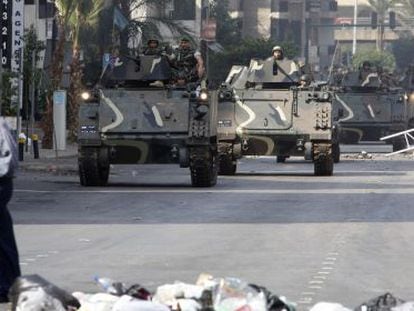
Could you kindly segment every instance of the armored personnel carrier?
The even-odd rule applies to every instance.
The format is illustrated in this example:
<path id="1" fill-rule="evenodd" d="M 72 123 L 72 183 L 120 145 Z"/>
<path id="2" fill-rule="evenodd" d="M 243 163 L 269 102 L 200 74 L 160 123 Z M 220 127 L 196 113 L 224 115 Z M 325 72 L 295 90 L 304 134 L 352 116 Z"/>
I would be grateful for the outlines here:
<path id="1" fill-rule="evenodd" d="M 176 163 L 183 167 L 190 167 L 192 185 L 198 187 L 208 187 L 216 185 L 217 171 L 217 136 L 216 132 L 217 116 L 217 92 L 208 90 L 204 83 L 188 83 L 184 85 L 176 85 L 171 83 L 171 68 L 166 58 L 162 56 L 141 56 L 137 58 L 127 57 L 118 58 L 111 68 L 106 69 L 99 83 L 90 95 L 83 93 L 84 101 L 80 106 L 80 125 L 78 138 L 79 148 L 79 172 L 81 186 L 102 186 L 108 183 L 110 164 L 119 164 Z"/>
<path id="2" fill-rule="evenodd" d="M 298 75 L 292 74 L 293 70 L 292 61 L 287 60 L 275 62 L 271 59 L 266 60 L 252 60 L 249 67 L 234 66 L 226 79 L 219 92 L 218 132 L 219 148 L 219 173 L 225 175 L 235 174 L 237 167 L 237 160 L 243 156 L 250 155 L 273 155 L 277 157 L 278 162 L 283 162 L 288 156 L 303 156 L 314 163 L 314 174 L 320 176 L 328 176 L 333 174 L 334 154 L 333 156 L 334 132 L 331 118 L 332 100 L 332 94 L 316 84 L 305 87 L 299 87 L 298 80 Z"/>
<path id="3" fill-rule="evenodd" d="M 401 82 L 401 86 L 405 89 L 407 103 L 408 127 L 410 129 L 414 128 L 414 64 L 409 64 L 408 68 L 404 77 Z"/>
<path id="4" fill-rule="evenodd" d="M 407 104 L 405 98 L 404 90 L 401 88 L 385 84 L 380 74 L 374 70 L 370 69 L 364 72 L 362 71 L 352 71 L 337 75 L 333 81 L 333 89 L 335 93 L 333 109 L 334 120 L 340 125 L 339 142 L 347 144 L 354 144 L 363 141 L 378 141 L 382 137 L 397 132 L 405 130 L 407 126 Z M 392 142 L 394 150 L 399 150 L 402 146 L 403 142 L 397 139 Z"/>

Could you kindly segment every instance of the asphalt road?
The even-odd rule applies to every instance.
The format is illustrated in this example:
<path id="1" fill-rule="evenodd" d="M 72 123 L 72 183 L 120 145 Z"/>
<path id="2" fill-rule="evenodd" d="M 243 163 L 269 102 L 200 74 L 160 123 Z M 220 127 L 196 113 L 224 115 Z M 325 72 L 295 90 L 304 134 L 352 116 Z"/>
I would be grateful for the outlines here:
<path id="1" fill-rule="evenodd" d="M 389 291 L 404 299 L 413 300 L 414 271 L 412 265 L 414 254 L 412 243 L 414 236 L 414 165 L 413 156 L 401 156 L 390 159 L 381 154 L 373 154 L 373 159 L 358 159 L 356 154 L 347 154 L 337 166 L 333 177 L 313 177 L 313 165 L 298 158 L 288 159 L 285 164 L 276 164 L 274 158 L 250 158 L 241 160 L 237 176 L 220 177 L 216 188 L 191 188 L 188 170 L 172 166 L 117 166 L 112 169 L 109 186 L 104 188 L 83 188 L 79 186 L 77 176 L 57 176 L 45 174 L 22 172 L 16 180 L 14 197 L 10 206 L 15 221 L 23 274 L 37 273 L 67 290 L 97 291 L 91 279 L 95 275 L 107 276 L 130 284 L 139 283 L 152 289 L 161 284 L 178 280 L 192 283 L 202 271 L 218 276 L 236 276 L 267 287 L 273 292 L 298 303 L 299 309 L 305 309 L 320 301 L 335 301 L 352 308 L 366 300 Z"/>

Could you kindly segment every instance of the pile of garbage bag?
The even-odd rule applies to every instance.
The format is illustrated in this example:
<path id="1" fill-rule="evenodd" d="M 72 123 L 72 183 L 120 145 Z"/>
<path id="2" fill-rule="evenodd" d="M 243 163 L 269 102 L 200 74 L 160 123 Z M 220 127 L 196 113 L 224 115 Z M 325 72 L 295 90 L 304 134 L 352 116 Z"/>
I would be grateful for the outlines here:
<path id="1" fill-rule="evenodd" d="M 94 280 L 103 292 L 93 294 L 78 292 L 69 293 L 44 279 L 38 275 L 30 275 L 19 277 L 14 283 L 9 292 L 12 311 L 145 311 L 295 311 L 297 307 L 294 303 L 287 301 L 285 297 L 280 297 L 272 293 L 264 287 L 248 283 L 237 278 L 215 278 L 208 274 L 201 274 L 195 284 L 189 284 L 181 282 L 176 282 L 159 286 L 153 293 L 138 284 L 127 286 L 123 283 L 96 276 Z M 336 303 L 321 302 L 314 305 L 309 311 L 414 311 L 414 302 L 406 302 L 387 293 L 362 304 L 353 310 Z"/>

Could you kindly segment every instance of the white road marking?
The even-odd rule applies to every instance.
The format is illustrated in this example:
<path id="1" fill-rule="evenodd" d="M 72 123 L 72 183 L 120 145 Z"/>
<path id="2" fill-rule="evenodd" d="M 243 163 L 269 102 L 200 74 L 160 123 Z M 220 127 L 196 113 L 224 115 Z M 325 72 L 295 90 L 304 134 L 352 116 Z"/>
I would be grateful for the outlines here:
<path id="1" fill-rule="evenodd" d="M 318 289 L 318 290 L 323 288 L 320 286 L 310 286 L 307 288 L 314 289 Z"/>
<path id="2" fill-rule="evenodd" d="M 311 284 L 324 284 L 324 281 L 320 281 L 312 280 L 307 283 Z"/>
<path id="3" fill-rule="evenodd" d="M 329 261 L 325 261 L 321 263 L 323 264 L 321 265 L 334 265 L 335 263 L 336 262 Z"/>
<path id="4" fill-rule="evenodd" d="M 302 291 L 301 296 L 312 296 L 316 294 L 315 292 L 303 292 Z M 311 298 L 305 297 L 307 298 L 303 298 L 306 299 L 313 299 Z"/>
<path id="5" fill-rule="evenodd" d="M 323 276 L 316 275 L 312 277 L 315 279 L 319 279 L 326 280 L 326 278 L 327 277 Z"/>
<path id="6" fill-rule="evenodd" d="M 195 193 L 210 194 L 214 193 L 225 194 L 243 194 L 247 195 L 274 194 L 414 194 L 414 189 L 405 188 L 401 189 L 354 189 L 274 189 L 215 189 L 205 190 L 188 188 L 190 189 L 158 189 L 139 189 L 117 190 L 45 190 L 23 189 L 15 189 L 15 193 L 33 193 L 74 194 L 126 194 L 149 193 L 180 193 L 184 194 L 189 193 Z"/>
<path id="7" fill-rule="evenodd" d="M 330 274 L 330 272 L 328 271 L 319 271 L 316 273 L 326 275 Z"/>

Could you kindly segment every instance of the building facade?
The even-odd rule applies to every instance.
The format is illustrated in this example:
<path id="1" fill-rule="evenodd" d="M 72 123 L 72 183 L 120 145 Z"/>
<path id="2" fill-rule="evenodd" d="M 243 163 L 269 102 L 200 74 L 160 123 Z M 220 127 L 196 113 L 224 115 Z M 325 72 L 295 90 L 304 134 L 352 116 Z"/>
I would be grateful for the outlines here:
<path id="1" fill-rule="evenodd" d="M 25 0 L 24 13 L 24 28 L 29 29 L 32 25 L 36 32 L 39 41 L 44 42 L 46 49 L 40 53 L 40 58 L 37 64 L 38 67 L 41 68 L 47 67 L 49 62 L 51 61 L 51 56 L 53 48 L 54 36 L 56 36 L 56 31 L 54 31 L 55 24 L 54 26 L 55 7 L 53 1 L 43 0 Z"/>
<path id="2" fill-rule="evenodd" d="M 329 64 L 335 48 L 334 33 L 334 28 L 325 26 L 333 25 L 337 16 L 337 1 L 326 0 L 229 0 L 229 8 L 231 17 L 239 19 L 242 26 L 242 31 L 243 37 L 262 38 L 272 39 L 278 41 L 293 41 L 296 45 L 300 47 L 302 58 L 308 58 L 310 63 L 319 64 L 322 66 Z"/>

